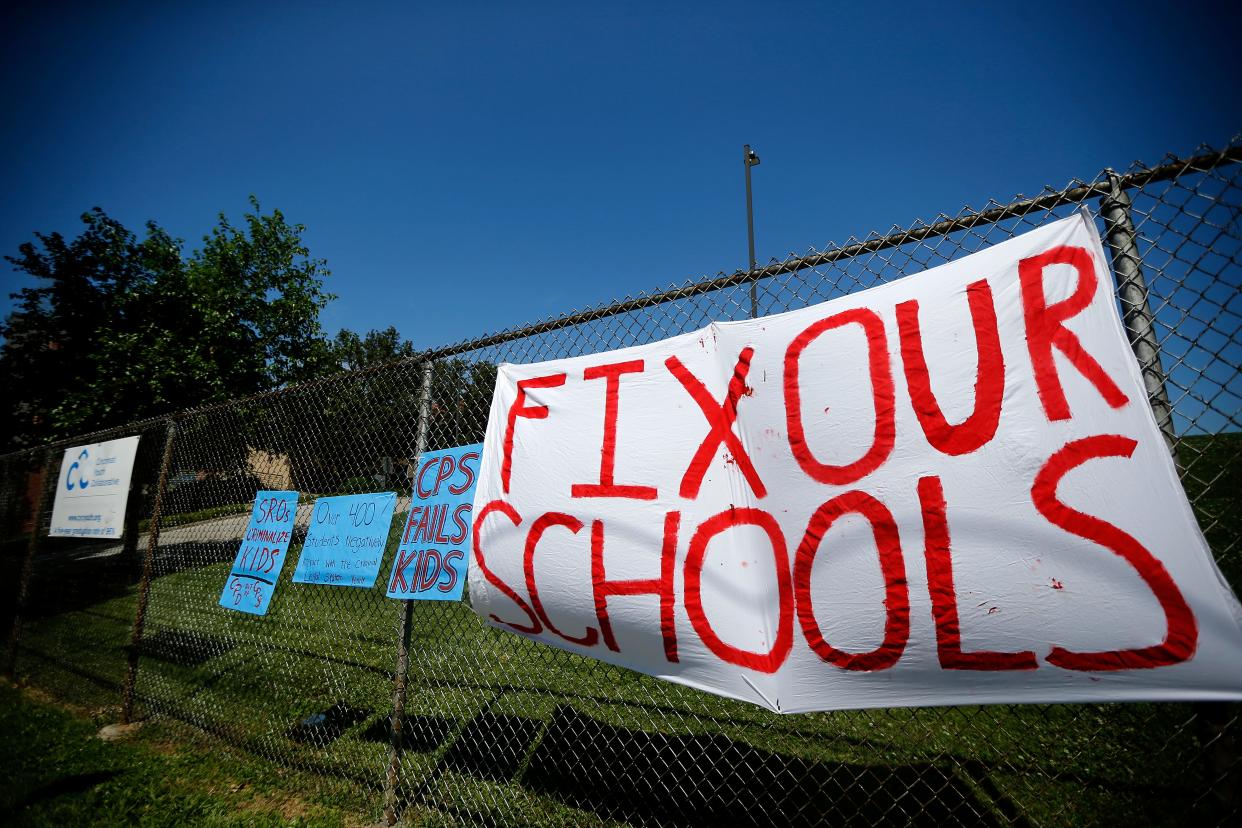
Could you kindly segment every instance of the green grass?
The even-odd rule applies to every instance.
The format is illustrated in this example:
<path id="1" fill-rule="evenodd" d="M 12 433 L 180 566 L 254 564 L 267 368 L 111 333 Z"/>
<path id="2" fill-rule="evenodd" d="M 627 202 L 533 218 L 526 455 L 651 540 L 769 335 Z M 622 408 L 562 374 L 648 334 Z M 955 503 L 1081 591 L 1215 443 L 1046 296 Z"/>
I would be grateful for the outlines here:
<path id="1" fill-rule="evenodd" d="M 1199 747 L 1185 705 L 1026 706 L 842 712 L 785 717 L 547 648 L 486 627 L 462 604 L 421 605 L 414 611 L 410 702 L 413 737 L 402 768 L 405 792 L 421 791 L 409 807 L 423 819 L 469 817 L 489 823 L 564 825 L 606 822 L 613 812 L 592 813 L 591 789 L 606 782 L 606 767 L 578 768 L 577 773 L 602 776 L 594 785 L 573 779 L 574 768 L 548 781 L 539 768 L 574 747 L 573 737 L 584 721 L 598 726 L 589 750 L 651 750 L 669 762 L 693 763 L 696 752 L 724 738 L 751 772 L 780 779 L 788 762 L 848 781 L 862 769 L 911 768 L 932 780 L 948 779 L 969 801 L 958 806 L 993 816 L 1017 811 L 1036 824 L 1111 822 L 1143 813 L 1149 822 L 1175 824 L 1191 805 L 1199 787 Z M 354 812 L 376 818 L 388 746 L 364 737 L 389 708 L 398 604 L 371 592 L 282 583 L 268 619 L 252 619 L 213 606 L 228 566 L 216 563 L 165 576 L 154 584 L 147 635 L 190 629 L 213 637 L 188 640 L 213 656 L 198 664 L 175 664 L 150 655 L 142 660 L 138 689 L 144 708 L 172 727 L 188 722 L 220 739 L 240 760 L 301 770 L 324 782 L 351 785 Z M 80 612 L 47 619 L 28 629 L 21 665 L 31 681 L 106 718 L 115 714 L 135 597 L 128 594 Z M 372 712 L 328 745 L 302 744 L 288 735 L 296 720 L 339 703 Z M 463 744 L 498 758 L 489 763 L 455 755 Z M 666 745 L 667 737 L 682 737 L 681 748 Z"/>
<path id="2" fill-rule="evenodd" d="M 808 814 L 873 823 L 939 807 L 942 820 L 1000 822 L 1019 816 L 1030 824 L 1181 824 L 1189 819 L 1212 820 L 1194 706 L 1173 704 L 1033 705 L 851 711 L 786 717 L 542 646 L 488 627 L 463 604 L 421 602 L 415 605 L 410 641 L 409 745 L 400 770 L 402 805 L 407 821 L 418 824 L 570 825 L 659 822 L 675 804 L 661 791 L 680 787 L 682 808 L 706 821 L 737 822 L 745 814 L 710 810 L 726 800 L 759 802 L 768 818 L 790 822 Z M 290 583 L 294 563 L 287 563 L 268 617 L 255 618 L 216 606 L 229 568 L 217 547 L 185 546 L 153 582 L 145 638 L 204 657 L 179 663 L 170 650 L 144 655 L 137 685 L 141 712 L 151 714 L 172 744 L 197 744 L 265 780 L 279 767 L 299 777 L 318 798 L 359 819 L 378 819 L 388 750 L 380 722 L 390 709 L 400 604 L 385 598 L 380 584 L 370 591 Z M 84 608 L 29 622 L 18 666 L 27 681 L 101 720 L 115 720 L 136 598 L 133 589 Z M 1236 462 L 1238 443 L 1232 438 L 1194 444 L 1200 508 L 1218 510 L 1208 538 L 1228 562 L 1237 558 L 1237 493 L 1221 487 Z M 364 712 L 330 743 L 300 742 L 292 728 L 300 719 L 339 704 Z M 169 809 L 202 807 L 205 821 L 217 818 L 192 798 L 169 800 Z M 380 579 L 388 572 L 400 517 L 396 517 Z"/>
<path id="3" fill-rule="evenodd" d="M 1200 525 L 1222 571 L 1236 592 L 1242 593 L 1242 433 L 1227 433 L 1214 435 L 1183 437 L 1178 446 L 1178 459 L 1182 469 L 1182 480 Z"/>
<path id="4" fill-rule="evenodd" d="M 262 765 L 234 763 L 191 741 L 163 742 L 167 734 L 155 727 L 124 743 L 100 741 L 93 722 L 25 696 L 10 685 L 0 685 L 0 773 L 7 783 L 0 787 L 0 811 L 16 826 L 156 826 L 181 825 L 230 826 L 341 826 L 346 816 L 339 806 L 326 805 L 290 794 L 290 775 Z"/>

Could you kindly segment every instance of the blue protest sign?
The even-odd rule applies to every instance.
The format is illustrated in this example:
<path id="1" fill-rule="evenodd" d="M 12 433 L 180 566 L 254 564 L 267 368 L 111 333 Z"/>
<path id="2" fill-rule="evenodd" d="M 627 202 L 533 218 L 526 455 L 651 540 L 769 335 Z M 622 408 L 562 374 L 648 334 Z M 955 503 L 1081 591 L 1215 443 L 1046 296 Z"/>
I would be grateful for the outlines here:
<path id="1" fill-rule="evenodd" d="M 280 576 L 294 527 L 298 496 L 298 492 L 284 491 L 259 491 L 256 496 L 250 519 L 219 602 L 220 606 L 256 615 L 265 615 Z"/>
<path id="2" fill-rule="evenodd" d="M 373 587 L 383 557 L 396 499 L 395 492 L 379 493 L 318 498 L 314 506 L 307 535 L 293 577 L 295 583 L 314 583 L 365 588 Z"/>
<path id="3" fill-rule="evenodd" d="M 420 459 L 414 481 L 411 506 L 389 580 L 387 596 L 392 598 L 459 601 L 463 592 L 471 544 L 472 506 L 482 444 L 473 444 L 424 454 Z"/>

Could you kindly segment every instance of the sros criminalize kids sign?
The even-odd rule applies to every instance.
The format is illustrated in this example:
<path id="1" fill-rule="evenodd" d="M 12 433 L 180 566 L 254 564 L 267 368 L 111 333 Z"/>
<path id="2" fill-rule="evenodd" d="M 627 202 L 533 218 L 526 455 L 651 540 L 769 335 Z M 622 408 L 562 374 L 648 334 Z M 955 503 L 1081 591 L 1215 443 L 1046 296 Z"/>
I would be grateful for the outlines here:
<path id="1" fill-rule="evenodd" d="M 500 366 L 479 474 L 469 579 L 473 609 L 496 626 L 583 654 L 782 712 L 938 704 L 1242 697 L 1242 609 L 1215 567 L 1152 415 L 1115 306 L 1113 282 L 1092 220 L 1079 214 L 925 273 L 805 309 L 755 320 L 725 323 L 649 345 L 538 364 Z"/>

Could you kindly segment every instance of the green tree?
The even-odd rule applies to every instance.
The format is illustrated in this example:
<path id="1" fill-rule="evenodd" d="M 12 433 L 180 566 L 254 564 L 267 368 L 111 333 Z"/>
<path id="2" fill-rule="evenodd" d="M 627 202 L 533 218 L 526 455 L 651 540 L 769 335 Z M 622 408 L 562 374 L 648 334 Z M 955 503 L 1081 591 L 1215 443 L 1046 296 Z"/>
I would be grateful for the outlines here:
<path id="1" fill-rule="evenodd" d="M 411 357 L 416 353 L 410 341 L 403 340 L 395 327 L 390 326 L 384 330 L 371 330 L 363 337 L 348 329 L 341 329 L 331 344 L 330 360 L 334 367 L 342 371 L 352 371 L 383 364 Z"/>
<path id="2" fill-rule="evenodd" d="M 399 332 L 392 326 L 382 331 L 372 330 L 362 337 L 349 330 L 341 330 L 332 344 L 333 362 L 341 371 L 353 372 L 332 395 L 334 411 L 345 418 L 358 409 L 368 412 L 365 422 L 354 422 L 349 429 L 364 445 L 386 445 L 392 443 L 394 436 L 404 434 L 405 438 L 397 438 L 398 454 L 412 456 L 422 382 L 422 365 L 412 344 L 401 339 Z M 433 361 L 432 382 L 428 402 L 427 440 L 429 449 L 443 448 L 482 441 L 497 373 L 496 365 L 492 362 L 451 357 Z"/>
<path id="3" fill-rule="evenodd" d="M 311 257 L 302 239 L 304 225 L 289 225 L 280 210 L 262 216 L 258 201 L 252 195 L 250 202 L 255 211 L 244 216 L 245 226 L 237 229 L 221 213 L 216 227 L 186 263 L 187 286 L 198 307 L 202 328 L 191 340 L 196 361 L 204 367 L 200 381 L 213 384 L 214 400 L 269 390 L 315 377 L 332 368 L 329 349 L 319 322 L 319 313 L 334 296 L 323 291 L 323 281 L 330 273 L 324 260 Z"/>
<path id="4" fill-rule="evenodd" d="M 324 493 L 393 487 L 404 492 L 408 485 L 406 473 L 416 455 L 423 372 L 418 352 L 392 326 L 382 331 L 371 330 L 364 336 L 343 329 L 332 342 L 331 362 L 342 373 L 283 394 L 277 406 L 260 400 L 248 406 L 246 439 L 249 445 L 290 459 L 295 489 Z M 427 448 L 435 449 L 482 441 L 497 370 L 493 363 L 445 357 L 434 362 L 427 411 Z"/>
<path id="5" fill-rule="evenodd" d="M 371 331 L 363 336 L 349 330 L 341 330 L 331 344 L 331 363 L 340 374 L 315 387 L 296 392 L 291 402 L 300 415 L 283 423 L 282 449 L 291 459 L 295 480 L 305 489 L 323 492 L 357 488 L 380 489 L 384 476 L 391 475 L 413 452 L 418 395 L 418 368 L 410 358 L 415 354 L 412 344 L 402 339 L 395 327 Z M 321 436 L 317 439 L 306 440 L 307 431 Z"/>
<path id="6" fill-rule="evenodd" d="M 0 390 L 5 398 L 3 446 L 14 448 L 206 403 L 278 388 L 322 373 L 332 367 L 330 346 L 319 327 L 319 313 L 332 297 L 322 289 L 327 263 L 312 257 L 302 240 L 303 226 L 289 224 L 278 210 L 264 216 L 256 199 L 250 199 L 254 209 L 237 228 L 222 214 L 200 250 L 183 257 L 183 244 L 151 221 L 142 239 L 97 208 L 81 216 L 86 229 L 71 242 L 58 233 L 38 234 L 7 261 L 39 283 L 13 294 L 18 306 L 0 327 Z"/>

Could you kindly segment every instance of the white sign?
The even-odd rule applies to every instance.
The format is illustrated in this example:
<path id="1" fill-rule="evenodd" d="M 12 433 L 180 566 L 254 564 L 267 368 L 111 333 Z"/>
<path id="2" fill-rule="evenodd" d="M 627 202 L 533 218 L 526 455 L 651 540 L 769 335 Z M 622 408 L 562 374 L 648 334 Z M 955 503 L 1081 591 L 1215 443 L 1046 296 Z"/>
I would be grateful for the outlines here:
<path id="1" fill-rule="evenodd" d="M 1091 218 L 1081 213 L 931 271 L 801 310 L 749 321 L 723 323 L 650 345 L 533 365 L 501 365 L 492 405 L 475 505 L 475 539 L 469 577 L 472 607 L 492 624 L 571 651 L 782 712 L 899 706 L 1120 699 L 1242 699 L 1242 609 L 1213 562 L 1151 413 L 1116 307 L 1107 261 Z"/>
<path id="2" fill-rule="evenodd" d="M 69 448 L 64 453 L 58 480 L 49 535 L 56 537 L 115 538 L 122 536 L 130 483 L 139 437 L 135 436 L 106 442 Z"/>

